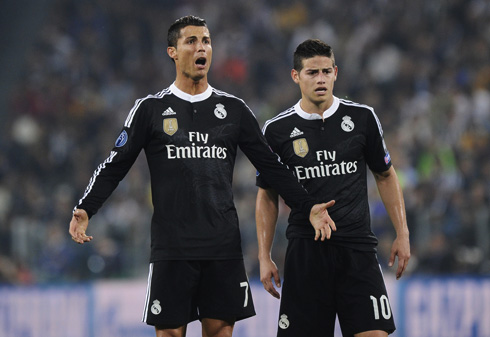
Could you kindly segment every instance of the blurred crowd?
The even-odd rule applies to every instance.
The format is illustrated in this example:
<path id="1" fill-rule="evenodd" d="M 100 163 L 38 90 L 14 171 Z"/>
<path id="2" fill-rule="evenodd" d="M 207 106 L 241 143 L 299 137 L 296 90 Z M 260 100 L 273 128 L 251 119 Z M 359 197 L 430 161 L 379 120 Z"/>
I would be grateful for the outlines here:
<path id="1" fill-rule="evenodd" d="M 319 38 L 333 46 L 339 73 L 334 92 L 337 96 L 373 106 L 382 123 L 387 144 L 404 191 L 412 252 L 409 274 L 490 274 L 490 3 L 484 0 L 340 1 L 303 0 L 294 1 L 266 0 L 233 1 L 121 0 L 55 0 L 27 56 L 20 81 L 12 84 L 13 88 L 0 131 L 0 283 L 22 284 L 147 276 L 151 206 L 148 171 L 143 153 L 99 213 L 92 218 L 88 233 L 95 238 L 90 244 L 80 246 L 71 241 L 68 230 L 72 210 L 81 196 L 94 170 L 108 155 L 135 100 L 166 88 L 175 79 L 174 67 L 166 54 L 166 35 L 169 25 L 180 16 L 194 14 L 207 19 L 213 41 L 213 62 L 209 79 L 211 85 L 244 99 L 255 113 L 260 124 L 299 100 L 299 91 L 290 78 L 293 48 L 307 38 Z M 258 278 L 258 267 L 254 213 L 256 192 L 255 170 L 241 153 L 237 161 L 234 182 L 235 202 L 239 213 L 243 249 L 250 278 Z M 390 273 L 386 265 L 395 233 L 373 182 L 370 177 L 372 227 L 379 239 L 378 255 L 383 269 Z M 286 243 L 287 207 L 283 205 L 275 241 L 274 258 L 281 269 Z"/>

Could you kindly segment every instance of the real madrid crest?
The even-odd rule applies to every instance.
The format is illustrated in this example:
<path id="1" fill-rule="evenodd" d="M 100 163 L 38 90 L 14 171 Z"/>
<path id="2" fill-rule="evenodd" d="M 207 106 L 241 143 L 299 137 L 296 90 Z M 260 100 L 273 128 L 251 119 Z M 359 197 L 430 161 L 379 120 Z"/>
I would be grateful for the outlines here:
<path id="1" fill-rule="evenodd" d="M 226 118 L 227 114 L 227 112 L 224 107 L 224 105 L 219 103 L 220 104 L 216 104 L 216 109 L 214 111 L 215 116 L 220 119 L 222 119 Z"/>
<path id="2" fill-rule="evenodd" d="M 157 315 L 161 313 L 162 309 L 158 300 L 154 300 L 152 305 L 151 308 L 151 312 L 155 315 Z"/>
<path id="3" fill-rule="evenodd" d="M 341 126 L 342 130 L 343 130 L 346 132 L 351 132 L 354 128 L 354 122 L 352 121 L 350 116 L 344 116 L 342 119 Z"/>
<path id="4" fill-rule="evenodd" d="M 278 326 L 282 329 L 287 329 L 289 327 L 290 323 L 288 319 L 288 316 L 284 314 L 282 314 L 278 323 Z"/>
<path id="5" fill-rule="evenodd" d="M 308 144 L 305 138 L 301 138 L 293 141 L 293 146 L 295 154 L 300 157 L 304 158 L 308 153 L 309 149 Z"/>
<path id="6" fill-rule="evenodd" d="M 163 120 L 163 129 L 165 133 L 171 136 L 177 132 L 178 128 L 178 123 L 176 118 L 167 118 Z"/>

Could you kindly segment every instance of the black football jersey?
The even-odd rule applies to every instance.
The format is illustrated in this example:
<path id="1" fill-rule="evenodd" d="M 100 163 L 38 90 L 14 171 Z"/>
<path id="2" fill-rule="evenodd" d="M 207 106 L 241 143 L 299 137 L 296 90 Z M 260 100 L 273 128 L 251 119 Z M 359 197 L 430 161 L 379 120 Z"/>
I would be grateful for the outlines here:
<path id="1" fill-rule="evenodd" d="M 383 172 L 391 167 L 391 159 L 383 139 L 383 131 L 378 118 L 371 107 L 334 97 L 333 105 L 323 113 L 324 121 L 320 115 L 307 113 L 301 109 L 300 102 L 265 123 L 263 131 L 272 149 L 289 168 L 312 195 L 323 201 L 335 200 L 336 204 L 328 210 L 338 230 L 333 233 L 329 242 L 347 246 L 361 250 L 376 250 L 377 240 L 371 229 L 367 185 L 367 167 L 374 172 Z M 297 237 L 314 238 L 314 231 L 308 219 L 297 208 L 292 208 L 289 218 L 289 225 L 286 233 L 288 238 Z M 266 177 L 259 173 L 257 177 L 257 185 L 264 188 L 270 187 Z"/>
<path id="2" fill-rule="evenodd" d="M 232 187 L 233 170 L 238 146 L 242 150 L 256 168 L 262 172 L 291 206 L 308 214 L 315 201 L 287 168 L 281 164 L 266 142 L 254 115 L 244 102 L 238 98 L 208 86 L 204 93 L 192 96 L 181 91 L 174 84 L 161 92 L 137 100 L 130 112 L 109 156 L 95 171 L 77 208 L 85 209 L 90 217 L 95 214 L 126 174 L 142 150 L 144 149 L 150 172 L 152 196 L 154 211 L 151 227 L 151 261 L 170 259 L 229 259 L 242 258 L 239 224 L 233 200 Z"/>

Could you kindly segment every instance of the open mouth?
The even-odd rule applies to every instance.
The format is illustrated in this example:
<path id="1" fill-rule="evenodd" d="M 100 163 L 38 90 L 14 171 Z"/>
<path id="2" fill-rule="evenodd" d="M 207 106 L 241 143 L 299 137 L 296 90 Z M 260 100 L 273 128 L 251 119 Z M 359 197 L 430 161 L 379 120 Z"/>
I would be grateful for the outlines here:
<path id="1" fill-rule="evenodd" d="M 201 66 L 205 66 L 206 64 L 206 58 L 202 57 L 201 57 L 197 59 L 195 63 L 196 65 Z"/>
<path id="2" fill-rule="evenodd" d="M 324 87 L 318 87 L 320 88 L 316 88 L 315 91 L 315 92 L 319 94 L 323 94 L 327 92 L 327 89 Z"/>

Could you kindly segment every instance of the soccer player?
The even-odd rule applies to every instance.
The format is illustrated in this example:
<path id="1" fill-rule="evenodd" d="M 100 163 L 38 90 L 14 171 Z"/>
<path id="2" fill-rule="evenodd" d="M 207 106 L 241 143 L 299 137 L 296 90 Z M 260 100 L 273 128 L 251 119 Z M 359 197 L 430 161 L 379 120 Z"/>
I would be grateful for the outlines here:
<path id="1" fill-rule="evenodd" d="M 291 72 L 292 79 L 300 87 L 301 99 L 297 104 L 266 122 L 263 131 L 272 149 L 291 170 L 310 193 L 318 198 L 336 201 L 328 212 L 336 224 L 336 230 L 327 241 L 314 241 L 315 234 L 301 210 L 293 206 L 290 212 L 286 234 L 288 239 L 277 336 L 284 337 L 325 337 L 334 335 L 335 320 L 338 315 L 343 336 L 384 337 L 396 330 L 381 270 L 376 255 L 377 238 L 371 230 L 367 188 L 367 167 L 372 171 L 383 202 L 393 223 L 397 235 L 392 246 L 389 266 L 398 257 L 397 279 L 402 276 L 410 256 L 409 239 L 403 195 L 384 140 L 380 121 L 371 107 L 334 97 L 333 90 L 338 73 L 332 48 L 320 40 L 309 39 L 300 44 L 294 54 L 294 68 Z M 256 216 L 261 280 L 266 290 L 276 298 L 280 297 L 273 283 L 279 288 L 281 282 L 277 267 L 271 259 L 271 251 L 278 213 L 278 193 L 259 169 L 257 180 L 259 188 L 256 203 Z"/>
<path id="2" fill-rule="evenodd" d="M 334 202 L 318 204 L 270 149 L 252 112 L 243 100 L 209 86 L 207 76 L 212 60 L 211 36 L 204 19 L 188 15 L 173 23 L 168 30 L 168 55 L 175 62 L 176 76 L 174 83 L 159 93 L 137 100 L 129 114 L 109 156 L 95 171 L 83 196 L 74 210 L 69 232 L 75 242 L 82 244 L 94 239 L 86 233 L 89 218 L 95 214 L 126 174 L 143 148 L 150 171 L 154 212 L 151 223 L 151 257 L 143 321 L 155 327 L 157 337 L 184 337 L 188 322 L 201 319 L 203 336 L 231 337 L 235 321 L 255 315 L 251 293 L 243 261 L 237 213 L 233 202 L 232 177 L 238 146 L 293 208 L 300 209 L 312 222 L 316 234 L 324 241 L 336 227 L 326 211 Z"/>

